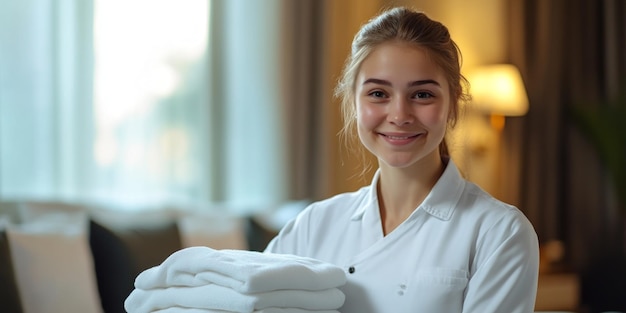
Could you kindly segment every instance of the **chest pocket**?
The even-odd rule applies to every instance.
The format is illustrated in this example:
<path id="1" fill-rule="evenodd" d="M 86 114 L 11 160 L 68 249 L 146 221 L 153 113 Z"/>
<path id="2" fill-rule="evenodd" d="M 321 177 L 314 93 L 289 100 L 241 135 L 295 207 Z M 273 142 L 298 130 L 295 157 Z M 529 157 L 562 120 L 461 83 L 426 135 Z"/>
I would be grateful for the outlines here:
<path id="1" fill-rule="evenodd" d="M 418 308 L 420 312 L 461 312 L 463 304 L 463 295 L 468 282 L 469 273 L 464 270 L 433 267 L 431 268 L 421 268 L 411 277 L 407 277 L 408 280 L 405 287 L 405 299 L 411 302 L 411 307 Z"/>

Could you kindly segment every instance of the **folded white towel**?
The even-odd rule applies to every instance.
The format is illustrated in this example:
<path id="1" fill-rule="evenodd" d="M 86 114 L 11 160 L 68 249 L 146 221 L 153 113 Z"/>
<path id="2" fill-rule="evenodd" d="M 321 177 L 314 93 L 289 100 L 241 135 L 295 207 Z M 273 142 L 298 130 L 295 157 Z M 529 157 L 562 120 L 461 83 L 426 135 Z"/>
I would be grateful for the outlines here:
<path id="1" fill-rule="evenodd" d="M 134 289 L 124 303 L 126 311 L 130 313 L 146 313 L 161 309 L 176 307 L 221 310 L 246 313 L 274 307 L 285 308 L 298 308 L 310 310 L 334 310 L 340 308 L 345 300 L 345 295 L 339 289 L 335 288 L 317 291 L 293 290 L 277 290 L 268 292 L 252 294 L 242 294 L 230 288 L 217 285 L 211 284 L 195 287 L 174 287 L 146 290 Z"/>
<path id="2" fill-rule="evenodd" d="M 152 311 L 152 313 L 236 313 L 232 311 L 204 309 L 188 308 L 178 307 L 169 308 L 160 310 Z M 336 310 L 325 310 L 321 311 L 315 310 L 316 311 L 293 308 L 268 308 L 265 309 L 253 311 L 253 313 L 341 313 Z"/>
<path id="3" fill-rule="evenodd" d="M 190 247 L 178 251 L 169 256 L 162 264 L 146 270 L 138 275 L 135 281 L 135 287 L 143 290 L 176 286 L 199 286 L 211 283 L 231 288 L 242 293 L 254 293 L 285 289 L 312 290 L 320 290 L 339 287 L 345 284 L 347 279 L 345 273 L 340 267 L 315 259 L 292 255 L 264 253 L 244 250 L 216 250 L 206 247 Z"/>

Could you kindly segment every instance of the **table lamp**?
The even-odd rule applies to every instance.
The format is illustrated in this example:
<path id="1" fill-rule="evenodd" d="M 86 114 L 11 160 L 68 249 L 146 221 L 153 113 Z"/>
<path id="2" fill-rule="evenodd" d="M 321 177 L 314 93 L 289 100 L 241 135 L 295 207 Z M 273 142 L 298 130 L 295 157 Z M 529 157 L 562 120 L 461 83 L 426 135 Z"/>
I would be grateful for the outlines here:
<path id="1" fill-rule="evenodd" d="M 483 113 L 490 115 L 490 121 L 492 126 L 499 132 L 504 128 L 506 116 L 522 116 L 526 114 L 528 110 L 528 99 L 524 85 L 519 71 L 514 65 L 508 64 L 494 64 L 477 67 L 468 73 L 467 77 L 470 83 L 470 92 L 472 96 L 472 104 L 474 108 Z"/>

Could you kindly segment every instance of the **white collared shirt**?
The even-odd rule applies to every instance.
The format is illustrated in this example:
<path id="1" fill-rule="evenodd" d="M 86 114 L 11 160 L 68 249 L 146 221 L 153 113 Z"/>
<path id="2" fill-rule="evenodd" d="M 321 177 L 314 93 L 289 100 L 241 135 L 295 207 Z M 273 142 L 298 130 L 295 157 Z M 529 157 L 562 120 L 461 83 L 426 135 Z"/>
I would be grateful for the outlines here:
<path id="1" fill-rule="evenodd" d="M 401 224 L 385 237 L 383 233 L 376 190 L 380 172 L 376 173 L 371 184 L 355 192 L 341 194 L 312 204 L 286 225 L 267 247 L 266 252 L 293 254 L 315 258 L 344 267 L 349 281 L 342 289 L 346 296 L 345 305 L 339 310 L 343 313 L 440 313 L 467 312 L 482 313 L 522 313 L 533 312 L 536 293 L 539 258 L 538 240 L 533 227 L 521 211 L 492 197 L 474 184 L 463 179 L 454 163 L 450 159 L 443 174 L 421 205 Z"/>

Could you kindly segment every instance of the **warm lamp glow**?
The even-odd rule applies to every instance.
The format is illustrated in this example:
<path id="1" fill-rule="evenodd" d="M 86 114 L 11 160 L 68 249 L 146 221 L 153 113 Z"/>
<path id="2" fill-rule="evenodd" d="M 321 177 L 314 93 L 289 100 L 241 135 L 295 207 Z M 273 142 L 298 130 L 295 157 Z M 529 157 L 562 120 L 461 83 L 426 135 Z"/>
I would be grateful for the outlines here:
<path id="1" fill-rule="evenodd" d="M 499 64 L 478 67 L 466 75 L 470 83 L 473 107 L 480 111 L 495 116 L 521 116 L 526 114 L 528 110 L 528 100 L 523 82 L 519 71 L 515 66 L 508 64 Z"/>

